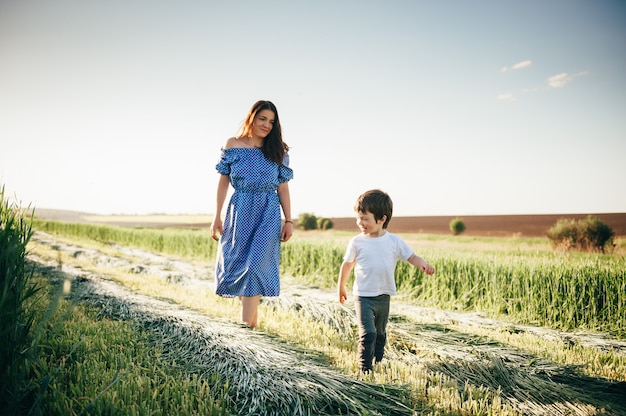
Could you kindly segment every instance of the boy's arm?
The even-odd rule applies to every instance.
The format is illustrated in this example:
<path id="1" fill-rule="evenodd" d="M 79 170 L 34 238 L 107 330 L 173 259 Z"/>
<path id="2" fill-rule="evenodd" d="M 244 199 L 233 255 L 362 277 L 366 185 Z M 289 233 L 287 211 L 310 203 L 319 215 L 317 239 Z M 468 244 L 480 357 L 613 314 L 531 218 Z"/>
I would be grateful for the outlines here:
<path id="1" fill-rule="evenodd" d="M 349 276 L 353 268 L 356 261 L 347 262 L 349 261 L 344 261 L 341 266 L 337 285 L 338 289 L 338 294 L 340 303 L 344 303 L 347 299 L 347 294 L 345 286 Z"/>
<path id="2" fill-rule="evenodd" d="M 414 266 L 418 268 L 423 272 L 429 275 L 433 275 L 435 271 L 434 267 L 427 263 L 423 258 L 419 256 L 414 253 L 414 254 L 411 255 L 407 261 Z"/>

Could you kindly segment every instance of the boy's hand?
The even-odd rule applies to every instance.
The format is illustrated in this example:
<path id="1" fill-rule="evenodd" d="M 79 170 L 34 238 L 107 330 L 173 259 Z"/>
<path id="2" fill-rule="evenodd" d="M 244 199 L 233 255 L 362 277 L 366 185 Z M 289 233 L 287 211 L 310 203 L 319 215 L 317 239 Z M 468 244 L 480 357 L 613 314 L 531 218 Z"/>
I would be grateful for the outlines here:
<path id="1" fill-rule="evenodd" d="M 337 288 L 338 292 L 339 302 L 343 304 L 347 299 L 347 292 L 345 287 L 349 276 L 353 268 L 356 263 L 356 258 L 355 260 L 349 261 L 344 260 L 341 265 L 340 271 L 337 283 Z"/>
<path id="2" fill-rule="evenodd" d="M 427 263 L 422 257 L 418 256 L 414 253 L 407 261 L 414 266 L 418 268 L 423 272 L 429 275 L 433 275 L 435 271 L 434 267 Z"/>
<path id="3" fill-rule="evenodd" d="M 430 275 L 434 274 L 435 270 L 434 267 L 427 263 L 425 261 L 424 264 L 420 265 L 420 270 L 425 273 L 429 275 Z"/>
<path id="4" fill-rule="evenodd" d="M 339 302 L 343 304 L 347 299 L 347 293 L 345 289 L 346 288 L 339 288 L 338 293 L 339 291 Z"/>

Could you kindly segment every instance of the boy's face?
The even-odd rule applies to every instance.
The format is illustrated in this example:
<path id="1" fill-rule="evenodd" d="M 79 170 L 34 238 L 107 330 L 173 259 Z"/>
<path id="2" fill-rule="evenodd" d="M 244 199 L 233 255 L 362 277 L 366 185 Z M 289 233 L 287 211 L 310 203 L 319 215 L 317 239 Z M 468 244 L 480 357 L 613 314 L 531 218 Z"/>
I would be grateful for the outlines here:
<path id="1" fill-rule="evenodd" d="M 367 212 L 356 212 L 356 221 L 357 225 L 362 232 L 364 234 L 372 237 L 376 237 L 384 234 L 383 225 L 386 219 L 386 215 L 377 221 L 372 213 L 365 211 Z"/>

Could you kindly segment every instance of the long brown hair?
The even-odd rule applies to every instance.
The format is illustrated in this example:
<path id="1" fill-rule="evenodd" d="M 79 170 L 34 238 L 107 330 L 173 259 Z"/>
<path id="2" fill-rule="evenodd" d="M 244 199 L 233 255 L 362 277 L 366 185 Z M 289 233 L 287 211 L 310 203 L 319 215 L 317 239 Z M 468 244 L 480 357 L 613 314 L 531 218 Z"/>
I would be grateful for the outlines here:
<path id="1" fill-rule="evenodd" d="M 273 112 L 275 116 L 272 129 L 263 141 L 262 149 L 264 156 L 280 165 L 283 161 L 285 154 L 289 149 L 288 145 L 282 141 L 282 131 L 276 106 L 272 102 L 265 100 L 259 100 L 251 107 L 248 113 L 241 129 L 241 133 L 239 137 L 246 137 L 251 135 L 254 120 L 256 115 L 263 110 L 269 110 Z"/>

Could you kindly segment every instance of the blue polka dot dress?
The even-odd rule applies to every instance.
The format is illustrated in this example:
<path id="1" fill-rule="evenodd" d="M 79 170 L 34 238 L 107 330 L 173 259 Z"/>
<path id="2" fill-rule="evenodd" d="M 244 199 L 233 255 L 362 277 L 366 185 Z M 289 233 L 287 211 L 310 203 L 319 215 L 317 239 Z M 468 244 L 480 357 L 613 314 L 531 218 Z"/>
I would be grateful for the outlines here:
<path id="1" fill-rule="evenodd" d="M 283 165 L 279 165 L 265 157 L 261 149 L 255 148 L 229 148 L 222 151 L 219 163 L 215 167 L 220 174 L 229 176 L 230 182 L 235 190 L 226 208 L 223 230 L 219 243 L 216 264 L 216 293 L 224 297 L 247 296 L 278 296 L 280 292 L 279 267 L 280 253 L 281 209 L 277 191 L 278 185 L 293 179 L 293 171 L 288 167 L 289 158 L 286 153 Z"/>

